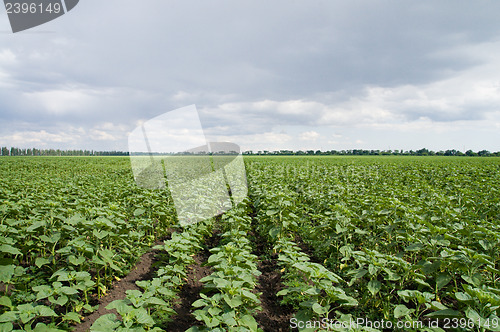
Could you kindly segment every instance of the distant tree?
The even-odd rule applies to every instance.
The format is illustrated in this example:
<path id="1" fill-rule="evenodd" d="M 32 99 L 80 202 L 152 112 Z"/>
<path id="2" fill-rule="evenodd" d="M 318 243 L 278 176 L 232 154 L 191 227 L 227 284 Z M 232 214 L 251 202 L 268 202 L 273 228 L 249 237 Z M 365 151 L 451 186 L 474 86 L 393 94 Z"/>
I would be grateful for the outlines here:
<path id="1" fill-rule="evenodd" d="M 482 150 L 478 152 L 477 155 L 482 156 L 489 156 L 492 154 L 488 151 L 486 150 Z"/>
<path id="2" fill-rule="evenodd" d="M 421 149 L 416 151 L 416 155 L 422 156 L 426 156 L 429 155 L 429 150 L 425 148 L 423 148 Z"/>

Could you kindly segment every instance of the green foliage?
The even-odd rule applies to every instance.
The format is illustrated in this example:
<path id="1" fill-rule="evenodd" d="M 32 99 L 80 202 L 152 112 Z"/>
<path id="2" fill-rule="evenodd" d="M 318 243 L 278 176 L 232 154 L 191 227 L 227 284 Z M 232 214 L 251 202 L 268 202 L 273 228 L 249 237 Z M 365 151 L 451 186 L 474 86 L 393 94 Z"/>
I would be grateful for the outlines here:
<path id="1" fill-rule="evenodd" d="M 7 324 L 14 323 L 13 328 L 22 327 L 26 330 L 46 328 L 35 320 L 43 316 L 59 328 L 68 329 L 71 324 L 78 323 L 83 315 L 94 310 L 90 303 L 91 296 L 104 296 L 115 279 L 125 276 L 140 255 L 146 251 L 157 238 L 165 236 L 167 228 L 174 223 L 173 205 L 168 193 L 148 191 L 135 187 L 127 158 L 3 158 L 0 167 L 0 271 L 0 295 L 10 300 L 9 306 L 0 305 L 0 315 L 10 315 Z M 51 309 L 51 315 L 44 316 L 48 311 L 39 312 L 26 306 Z"/>
<path id="2" fill-rule="evenodd" d="M 281 292 L 284 302 L 294 304 L 298 311 L 296 317 L 309 318 L 322 316 L 338 320 L 347 313 L 374 321 L 389 320 L 395 323 L 399 320 L 418 321 L 447 317 L 472 319 L 477 324 L 496 318 L 500 308 L 498 304 L 500 265 L 498 251 L 500 240 L 498 225 L 500 218 L 500 175 L 498 162 L 493 159 L 416 158 L 289 158 L 248 158 L 247 163 L 251 198 L 257 209 L 259 231 L 275 244 L 288 287 Z M 347 296 L 355 300 L 358 305 L 348 310 L 342 308 L 341 300 L 326 308 L 326 291 L 318 291 L 311 279 L 308 256 L 292 242 L 298 238 L 304 242 L 324 268 L 336 274 L 341 281 L 334 286 L 342 289 Z"/>
<path id="3" fill-rule="evenodd" d="M 127 158 L 2 158 L 0 168 L 0 331 L 51 331 L 68 330 L 94 309 L 89 299 L 106 295 L 113 281 L 126 275 L 139 257 L 173 228 L 179 229 L 169 240 L 155 248 L 161 251 L 154 279 L 137 282 L 140 290 L 128 291 L 126 299 L 111 303 L 121 317 L 106 314 L 94 323 L 92 331 L 161 331 L 174 313 L 172 303 L 187 278 L 187 268 L 215 226 L 221 230 L 220 245 L 212 249 L 207 263 L 214 272 L 201 280 L 204 287 L 199 299 L 193 303 L 193 314 L 203 326 L 189 329 L 208 331 L 260 331 L 254 316 L 260 309 L 259 294 L 254 291 L 259 273 L 251 241 L 254 231 L 266 239 L 277 258 L 285 287 L 277 294 L 282 302 L 293 305 L 297 320 L 331 319 L 341 321 L 354 317 L 395 322 L 430 321 L 447 318 L 468 319 L 476 324 L 474 330 L 499 330 L 487 323 L 498 319 L 500 308 L 500 257 L 498 253 L 500 242 L 500 175 L 498 162 L 491 158 L 313 158 L 248 158 L 246 162 L 251 200 L 227 212 L 214 227 L 213 219 L 181 229 L 176 225 L 174 208 L 168 191 L 149 191 L 136 187 Z"/>
<path id="4" fill-rule="evenodd" d="M 259 295 L 252 292 L 257 283 L 255 278 L 261 274 L 256 265 L 257 257 L 251 253 L 252 249 L 249 241 L 246 236 L 250 226 L 251 220 L 246 214 L 247 202 L 243 202 L 239 207 L 228 212 L 222 219 L 222 226 L 225 231 L 222 235 L 221 246 L 209 250 L 212 254 L 209 258 L 207 264 L 213 267 L 214 273 L 200 280 L 204 285 L 204 293 L 200 294 L 201 298 L 193 303 L 195 318 L 204 324 L 205 328 L 193 327 L 188 331 L 260 331 L 253 315 L 260 307 Z"/>

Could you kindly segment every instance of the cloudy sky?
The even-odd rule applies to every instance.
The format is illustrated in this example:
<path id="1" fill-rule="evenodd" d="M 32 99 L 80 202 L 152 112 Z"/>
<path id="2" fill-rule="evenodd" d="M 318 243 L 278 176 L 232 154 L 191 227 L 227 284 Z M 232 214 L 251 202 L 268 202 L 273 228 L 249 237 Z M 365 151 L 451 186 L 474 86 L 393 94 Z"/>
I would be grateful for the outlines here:
<path id="1" fill-rule="evenodd" d="M 208 139 L 238 143 L 244 150 L 315 149 L 416 149 L 417 148 L 500 151 L 500 2 L 430 1 L 229 0 L 225 1 L 155 0 L 83 0 L 72 11 L 56 20 L 24 32 L 12 34 L 5 9 L 0 9 L 0 146 L 6 146 L 71 149 L 127 150 L 128 134 L 143 122 L 175 109 L 195 104 Z"/>

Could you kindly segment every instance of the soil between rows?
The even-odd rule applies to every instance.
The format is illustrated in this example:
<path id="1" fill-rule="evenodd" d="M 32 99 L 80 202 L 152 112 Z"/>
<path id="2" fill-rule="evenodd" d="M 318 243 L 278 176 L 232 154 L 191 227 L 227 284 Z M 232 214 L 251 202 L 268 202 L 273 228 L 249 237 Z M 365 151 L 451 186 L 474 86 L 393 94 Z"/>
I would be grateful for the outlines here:
<path id="1" fill-rule="evenodd" d="M 116 300 L 120 300 L 125 299 L 127 290 L 137 290 L 141 289 L 134 283 L 137 281 L 152 279 L 153 270 L 152 265 L 158 252 L 157 250 L 153 250 L 142 255 L 137 264 L 126 277 L 115 282 L 107 295 L 102 297 L 98 302 L 99 306 L 98 310 L 83 318 L 81 323 L 75 326 L 74 332 L 84 332 L 89 331 L 92 325 L 100 316 L 112 313 L 119 317 L 115 309 L 111 310 L 104 309 L 107 305 Z"/>
<path id="2" fill-rule="evenodd" d="M 290 320 L 294 312 L 291 305 L 280 305 L 280 299 L 276 294 L 284 288 L 281 277 L 282 277 L 277 259 L 279 254 L 272 253 L 272 247 L 265 237 L 255 230 L 257 222 L 257 215 L 253 206 L 251 206 L 252 212 L 250 215 L 252 219 L 252 231 L 248 234 L 254 243 L 255 247 L 253 254 L 259 257 L 258 270 L 262 273 L 257 279 L 258 283 L 255 289 L 257 293 L 261 293 L 260 298 L 262 310 L 254 316 L 260 328 L 267 332 L 275 332 L 290 331 Z"/>
<path id="3" fill-rule="evenodd" d="M 259 261 L 258 268 L 262 274 L 258 277 L 258 284 L 256 288 L 257 292 L 262 293 L 260 297 L 262 311 L 258 312 L 255 317 L 260 327 L 265 331 L 274 331 L 278 332 L 285 331 L 290 331 L 290 320 L 292 316 L 293 310 L 291 306 L 284 306 L 279 304 L 280 300 L 276 294 L 283 289 L 283 285 L 281 281 L 281 274 L 275 258 Z"/>
<path id="4" fill-rule="evenodd" d="M 280 300 L 276 295 L 283 287 L 280 270 L 277 261 L 277 254 L 270 255 L 270 248 L 267 240 L 252 232 L 248 235 L 253 239 L 256 247 L 254 254 L 259 257 L 258 268 L 262 274 L 257 278 L 258 283 L 254 292 L 261 293 L 260 297 L 262 310 L 256 313 L 255 317 L 260 327 L 266 332 L 273 332 L 290 331 L 290 321 L 293 311 L 292 307 L 279 305 Z M 194 256 L 195 264 L 188 266 L 187 271 L 187 279 L 174 303 L 173 309 L 177 312 L 166 326 L 166 331 L 183 332 L 192 326 L 201 325 L 192 314 L 192 303 L 200 298 L 200 292 L 203 288 L 203 284 L 199 280 L 212 273 L 211 268 L 205 265 L 210 255 L 210 249 L 218 246 L 220 237 L 218 231 L 214 233 L 205 243 L 205 249 Z M 136 281 L 153 279 L 154 270 L 153 265 L 158 251 L 152 250 L 142 256 L 132 271 L 124 278 L 115 282 L 108 294 L 100 299 L 98 310 L 83 318 L 81 323 L 75 326 L 73 332 L 87 332 L 95 321 L 102 315 L 113 313 L 119 317 L 116 310 L 108 310 L 104 308 L 115 300 L 125 299 L 127 290 L 133 289 L 137 290 L 141 289 L 135 284 Z"/>
<path id="5" fill-rule="evenodd" d="M 199 294 L 203 288 L 203 284 L 199 280 L 209 275 L 213 272 L 211 268 L 204 265 L 207 261 L 210 255 L 209 249 L 217 247 L 219 241 L 219 233 L 215 232 L 205 243 L 205 249 L 193 257 L 196 263 L 187 267 L 187 281 L 182 287 L 177 299 L 175 300 L 173 309 L 177 314 L 171 317 L 172 321 L 168 323 L 166 330 L 174 332 L 183 332 L 193 326 L 201 326 L 200 322 L 196 320 L 192 313 L 192 303 L 201 298 Z"/>

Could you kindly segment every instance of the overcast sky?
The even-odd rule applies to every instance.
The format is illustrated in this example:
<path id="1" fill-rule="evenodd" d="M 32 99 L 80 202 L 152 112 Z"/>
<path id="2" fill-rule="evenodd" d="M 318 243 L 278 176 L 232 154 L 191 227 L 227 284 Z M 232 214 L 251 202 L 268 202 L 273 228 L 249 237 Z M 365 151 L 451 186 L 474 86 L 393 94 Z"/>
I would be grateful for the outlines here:
<path id="1" fill-rule="evenodd" d="M 12 34 L 5 9 L 0 9 L 0 146 L 7 146 L 70 149 L 127 150 L 127 136 L 141 123 L 169 111 L 193 104 L 197 106 L 208 139 L 238 143 L 244 150 L 315 149 L 329 150 L 356 149 L 416 149 L 417 148 L 500 151 L 500 1 L 381 1 L 253 0 L 249 1 L 81 0 L 78 6 L 60 18 L 28 31 Z"/>

